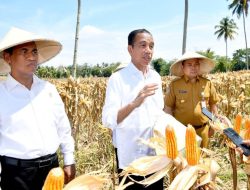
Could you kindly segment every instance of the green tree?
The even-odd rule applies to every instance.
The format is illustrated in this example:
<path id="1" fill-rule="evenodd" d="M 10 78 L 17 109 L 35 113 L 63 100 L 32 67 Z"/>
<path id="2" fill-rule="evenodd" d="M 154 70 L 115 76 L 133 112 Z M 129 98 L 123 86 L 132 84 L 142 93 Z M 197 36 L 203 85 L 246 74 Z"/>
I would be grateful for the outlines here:
<path id="1" fill-rule="evenodd" d="M 209 48 L 205 51 L 200 51 L 196 52 L 211 59 L 214 59 L 215 57 L 215 53 L 213 50 L 212 52 L 210 48 Z"/>
<path id="2" fill-rule="evenodd" d="M 228 5 L 229 9 L 233 9 L 232 13 L 235 14 L 235 12 L 238 18 L 240 18 L 242 14 L 243 16 L 243 23 L 244 31 L 245 41 L 246 53 L 248 48 L 247 41 L 247 39 L 245 23 L 245 17 L 247 17 L 248 13 L 248 9 L 250 0 L 233 0 L 233 1 L 229 6 Z M 249 69 L 249 64 L 248 59 L 249 55 L 247 52 L 246 56 L 246 60 L 247 70 Z"/>
<path id="3" fill-rule="evenodd" d="M 102 69 L 101 68 L 98 64 L 94 66 L 93 67 L 91 70 L 91 75 L 94 76 L 98 77 L 102 77 Z"/>
<path id="4" fill-rule="evenodd" d="M 151 64 L 152 64 L 153 68 L 161 75 L 161 72 L 164 66 L 165 64 L 166 66 L 166 61 L 164 59 L 160 58 L 153 60 Z"/>
<path id="5" fill-rule="evenodd" d="M 233 19 L 229 19 L 227 16 L 220 21 L 219 25 L 216 25 L 215 28 L 216 30 L 214 34 L 217 35 L 217 39 L 220 39 L 223 35 L 226 45 L 226 60 L 227 62 L 228 54 L 228 42 L 227 44 L 228 39 L 232 40 L 234 39 L 234 35 L 237 34 L 236 29 L 238 29 L 237 25 L 236 24 Z"/>
<path id="6" fill-rule="evenodd" d="M 183 33 L 183 40 L 182 49 L 182 53 L 183 55 L 186 51 L 186 47 L 187 35 L 187 30 L 188 14 L 188 0 L 185 0 L 185 5 L 184 18 Z"/>
<path id="7" fill-rule="evenodd" d="M 246 58 L 246 56 L 250 54 L 247 54 L 245 50 L 241 49 L 237 49 L 235 53 L 233 53 L 232 64 L 232 70 L 235 71 L 247 69 L 246 62 L 245 64 Z M 250 52 L 250 48 L 248 48 L 248 52 Z"/>
<path id="8" fill-rule="evenodd" d="M 170 74 L 170 67 L 173 63 L 175 61 L 170 61 L 168 62 L 164 65 L 163 66 L 160 73 L 161 76 L 166 76 Z"/>
<path id="9" fill-rule="evenodd" d="M 224 56 L 215 56 L 215 67 L 212 72 L 212 73 L 221 72 L 225 72 L 231 67 L 227 65 L 227 61 L 228 61 L 226 57 Z"/>

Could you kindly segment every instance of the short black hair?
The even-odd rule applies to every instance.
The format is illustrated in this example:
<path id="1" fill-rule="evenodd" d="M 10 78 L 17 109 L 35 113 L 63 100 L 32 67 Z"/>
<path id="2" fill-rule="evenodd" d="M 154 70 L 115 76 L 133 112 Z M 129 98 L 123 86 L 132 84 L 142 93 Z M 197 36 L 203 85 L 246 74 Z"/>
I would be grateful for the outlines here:
<path id="1" fill-rule="evenodd" d="M 4 50 L 4 52 L 9 54 L 12 55 L 13 51 L 13 47 L 11 47 L 9 48 Z"/>
<path id="2" fill-rule="evenodd" d="M 138 30 L 133 30 L 133 31 L 129 33 L 128 38 L 128 45 L 129 45 L 133 46 L 135 41 L 135 38 L 138 33 L 147 33 L 151 35 L 152 37 L 152 35 L 148 30 L 144 29 L 136 29 Z"/>

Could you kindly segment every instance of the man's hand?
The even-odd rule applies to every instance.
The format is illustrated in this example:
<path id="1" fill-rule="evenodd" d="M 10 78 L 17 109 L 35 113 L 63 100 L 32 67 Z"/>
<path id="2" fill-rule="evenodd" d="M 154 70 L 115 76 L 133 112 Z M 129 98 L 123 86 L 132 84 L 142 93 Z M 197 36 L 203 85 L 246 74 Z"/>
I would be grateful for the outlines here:
<path id="1" fill-rule="evenodd" d="M 149 84 L 145 85 L 143 89 L 139 92 L 136 98 L 129 104 L 125 106 L 118 111 L 117 120 L 117 122 L 118 124 L 122 122 L 133 110 L 141 105 L 145 99 L 147 97 L 155 94 L 155 90 L 159 89 L 158 88 L 158 84 L 154 83 Z"/>
<path id="2" fill-rule="evenodd" d="M 231 122 L 226 116 L 219 115 L 215 116 L 220 120 L 220 122 L 227 126 L 227 127 L 231 127 L 232 129 L 233 126 Z"/>
<path id="3" fill-rule="evenodd" d="M 69 183 L 71 180 L 75 178 L 76 168 L 75 169 L 75 164 L 70 165 L 64 166 L 63 170 L 64 168 L 65 180 L 65 184 Z"/>
<path id="4" fill-rule="evenodd" d="M 152 84 L 148 84 L 144 86 L 144 87 L 139 93 L 136 98 L 133 102 L 134 106 L 137 107 L 138 107 L 144 102 L 145 98 L 148 98 L 146 97 L 154 95 L 156 90 L 159 88 L 157 83 L 150 83 Z"/>
<path id="5" fill-rule="evenodd" d="M 245 140 L 243 141 L 242 141 L 245 145 L 250 146 L 250 140 Z M 241 154 L 243 154 L 243 150 L 239 147 L 237 147 L 236 150 L 238 152 Z M 249 159 L 250 157 L 250 156 L 248 157 Z"/>

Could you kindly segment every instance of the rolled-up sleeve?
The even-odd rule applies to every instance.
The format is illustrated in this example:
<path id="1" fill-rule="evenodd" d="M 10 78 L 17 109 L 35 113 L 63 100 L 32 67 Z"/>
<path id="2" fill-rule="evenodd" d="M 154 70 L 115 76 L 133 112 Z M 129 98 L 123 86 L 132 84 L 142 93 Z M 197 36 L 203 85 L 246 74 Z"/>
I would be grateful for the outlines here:
<path id="1" fill-rule="evenodd" d="M 106 90 L 105 101 L 105 102 L 102 113 L 102 122 L 104 126 L 109 128 L 113 130 L 117 125 L 117 118 L 118 112 L 121 107 L 121 96 L 119 92 L 119 85 L 117 81 L 116 79 L 115 81 L 115 75 L 112 75 L 109 79 Z"/>

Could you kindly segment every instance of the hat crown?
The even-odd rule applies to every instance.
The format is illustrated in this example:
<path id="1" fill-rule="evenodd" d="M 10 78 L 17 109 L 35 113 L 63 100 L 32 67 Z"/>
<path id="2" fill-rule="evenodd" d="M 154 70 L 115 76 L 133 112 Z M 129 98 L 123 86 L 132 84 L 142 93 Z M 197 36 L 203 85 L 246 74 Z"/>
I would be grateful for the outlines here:
<path id="1" fill-rule="evenodd" d="M 213 69 L 215 65 L 213 61 L 205 56 L 202 55 L 195 52 L 185 52 L 176 62 L 171 65 L 170 70 L 171 74 L 175 75 L 176 76 L 182 76 L 184 75 L 183 71 L 182 66 L 183 61 L 191 59 L 199 59 L 200 67 L 200 69 L 199 74 L 203 74 L 208 73 Z"/>
<path id="2" fill-rule="evenodd" d="M 40 38 L 42 37 L 29 32 L 23 30 L 15 27 L 12 27 L 10 30 L 3 39 L 0 43 L 0 52 L 3 48 L 6 49 L 7 49 L 16 45 L 20 44 L 22 41 L 22 44 L 26 42 L 31 42 L 29 41 L 35 40 Z"/>
<path id="3" fill-rule="evenodd" d="M 3 51 L 9 48 L 13 47 L 30 42 L 35 42 L 38 52 L 38 64 L 44 63 L 45 62 L 49 60 L 55 56 L 61 51 L 62 47 L 61 43 L 57 41 L 49 39 L 42 37 L 41 36 L 27 31 L 14 27 L 12 27 L 0 43 L 0 72 L 1 74 L 6 73 L 10 71 L 9 65 L 7 64 L 3 58 Z"/>

